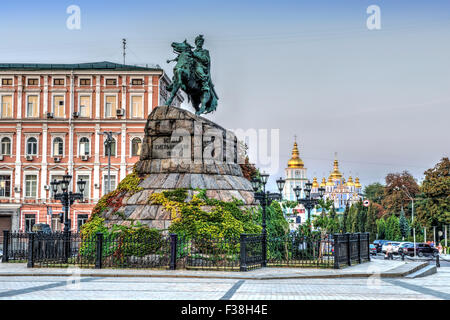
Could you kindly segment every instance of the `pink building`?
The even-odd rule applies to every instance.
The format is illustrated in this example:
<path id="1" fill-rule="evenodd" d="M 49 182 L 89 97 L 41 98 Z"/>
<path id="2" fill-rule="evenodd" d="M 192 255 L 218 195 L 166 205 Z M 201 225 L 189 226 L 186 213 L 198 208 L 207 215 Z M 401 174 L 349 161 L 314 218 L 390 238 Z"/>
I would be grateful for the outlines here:
<path id="1" fill-rule="evenodd" d="M 62 208 L 60 203 L 52 200 L 50 182 L 67 173 L 72 175 L 72 190 L 76 192 L 76 181 L 81 178 L 87 182 L 84 203 L 75 203 L 70 210 L 71 230 L 77 230 L 87 220 L 93 207 L 105 192 L 107 183 L 107 158 L 104 147 L 105 131 L 117 132 L 111 158 L 111 183 L 112 189 L 131 171 L 134 163 L 138 160 L 147 116 L 157 105 L 164 104 L 167 95 L 166 86 L 170 81 L 159 66 L 152 68 L 117 64 L 109 62 L 76 64 L 0 64 L 0 230 L 30 230 L 34 223 L 47 223 L 54 230 L 62 230 L 59 218 Z M 180 95 L 174 105 L 178 105 L 183 101 Z"/>

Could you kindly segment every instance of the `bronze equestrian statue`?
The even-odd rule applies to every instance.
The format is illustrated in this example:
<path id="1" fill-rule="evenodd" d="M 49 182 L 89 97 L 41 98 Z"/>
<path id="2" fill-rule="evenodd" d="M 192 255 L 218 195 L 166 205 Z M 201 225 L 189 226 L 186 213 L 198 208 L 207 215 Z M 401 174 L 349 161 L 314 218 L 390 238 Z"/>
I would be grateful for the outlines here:
<path id="1" fill-rule="evenodd" d="M 180 88 L 187 93 L 189 99 L 192 103 L 197 115 L 206 114 L 216 110 L 218 98 L 211 80 L 210 71 L 210 60 L 209 51 L 203 48 L 204 40 L 203 35 L 198 35 L 195 40 L 196 48 L 192 51 L 193 47 L 186 40 L 180 43 L 174 42 L 171 45 L 174 51 L 177 55 L 176 59 L 167 60 L 167 64 L 173 61 L 177 62 L 173 70 L 174 74 L 172 82 L 166 89 L 171 93 L 165 105 L 170 106 Z"/>

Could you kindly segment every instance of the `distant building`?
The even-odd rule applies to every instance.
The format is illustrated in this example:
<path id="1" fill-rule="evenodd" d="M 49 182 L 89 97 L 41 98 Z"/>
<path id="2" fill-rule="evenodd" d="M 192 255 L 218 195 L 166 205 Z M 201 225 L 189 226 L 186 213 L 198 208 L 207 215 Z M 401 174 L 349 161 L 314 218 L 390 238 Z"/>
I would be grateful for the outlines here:
<path id="1" fill-rule="evenodd" d="M 347 201 L 349 205 L 358 202 L 361 198 L 361 185 L 357 176 L 353 182 L 353 178 L 349 175 L 347 183 L 339 170 L 339 162 L 335 158 L 333 170 L 327 179 L 324 177 L 319 185 L 316 177 L 313 178 L 311 192 L 313 197 L 317 196 L 319 187 L 325 187 L 324 199 L 329 199 L 333 201 L 336 212 L 340 213 L 344 211 Z M 296 201 L 294 188 L 298 186 L 302 188 L 301 197 L 302 199 L 304 196 L 305 183 L 309 181 L 304 163 L 300 156 L 297 143 L 295 140 L 292 152 L 292 156 L 285 171 L 285 178 L 286 182 L 282 193 L 284 200 Z M 303 205 L 300 204 L 292 210 L 285 212 L 286 217 L 290 225 L 290 230 L 296 230 L 298 226 L 306 221 L 307 217 L 307 213 Z M 311 212 L 311 216 L 318 214 L 314 208 Z"/>
<path id="2" fill-rule="evenodd" d="M 166 96 L 161 96 L 161 92 L 166 93 L 166 86 L 171 82 L 160 67 L 142 67 L 105 62 L 76 64 L 0 64 L 0 231 L 5 229 L 29 231 L 34 223 L 48 223 L 53 230 L 62 230 L 58 217 L 62 209 L 60 202 L 52 199 L 50 183 L 53 179 L 61 179 L 62 175 L 68 173 L 73 176 L 71 189 L 76 192 L 76 181 L 81 178 L 87 181 L 84 203 L 75 203 L 70 210 L 71 230 L 77 230 L 88 219 L 92 209 L 99 199 L 106 192 L 108 159 L 105 152 L 103 131 L 119 132 L 112 149 L 111 166 L 111 178 L 112 190 L 128 174 L 139 157 L 147 116 L 154 107 L 165 103 Z M 183 99 L 180 94 L 173 103 L 179 106 Z"/>

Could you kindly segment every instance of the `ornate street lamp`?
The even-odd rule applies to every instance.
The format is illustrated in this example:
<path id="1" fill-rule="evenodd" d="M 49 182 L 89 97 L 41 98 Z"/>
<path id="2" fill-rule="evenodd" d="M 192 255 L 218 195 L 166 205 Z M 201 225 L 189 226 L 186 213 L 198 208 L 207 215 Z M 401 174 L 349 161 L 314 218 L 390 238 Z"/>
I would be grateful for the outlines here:
<path id="1" fill-rule="evenodd" d="M 285 184 L 285 180 L 281 178 L 276 181 L 280 193 L 274 193 L 266 192 L 265 187 L 269 177 L 269 175 L 265 173 L 260 174 L 260 178 L 253 178 L 251 181 L 253 189 L 255 192 L 255 199 L 259 201 L 262 207 L 262 233 L 263 241 L 262 245 L 263 257 L 262 267 L 266 267 L 267 263 L 267 241 L 266 218 L 266 207 L 270 205 L 273 201 L 282 199 L 282 194 L 281 194 Z"/>
<path id="2" fill-rule="evenodd" d="M 305 185 L 304 191 L 305 197 L 301 199 L 300 197 L 302 188 L 301 189 L 298 185 L 293 189 L 298 203 L 302 204 L 306 208 L 308 213 L 307 220 L 310 221 L 310 212 L 318 203 L 319 199 L 323 198 L 325 192 L 325 188 L 322 187 L 318 188 L 318 193 L 319 197 L 317 198 L 312 198 L 311 189 L 312 191 L 312 184 L 309 180 Z"/>
<path id="3" fill-rule="evenodd" d="M 69 233 L 70 235 L 70 220 L 68 215 L 70 206 L 74 203 L 75 200 L 83 200 L 83 193 L 85 188 L 86 182 L 81 179 L 77 182 L 79 193 L 73 193 L 72 191 L 68 191 L 72 175 L 64 175 L 62 180 L 58 181 L 55 179 L 50 183 L 52 188 L 53 194 L 53 199 L 61 201 L 63 207 L 64 215 L 64 237 L 65 241 L 64 252 L 64 257 L 66 261 L 70 250 Z M 58 186 L 61 186 L 61 191 L 63 192 L 58 193 Z"/>

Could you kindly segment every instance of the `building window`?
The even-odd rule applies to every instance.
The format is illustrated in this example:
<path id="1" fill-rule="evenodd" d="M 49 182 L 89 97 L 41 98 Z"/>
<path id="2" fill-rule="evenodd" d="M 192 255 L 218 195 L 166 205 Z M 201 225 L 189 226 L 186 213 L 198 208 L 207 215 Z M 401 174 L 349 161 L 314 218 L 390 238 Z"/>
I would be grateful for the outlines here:
<path id="1" fill-rule="evenodd" d="M 80 86 L 90 86 L 91 84 L 91 79 L 80 79 Z"/>
<path id="2" fill-rule="evenodd" d="M 7 137 L 3 137 L 1 140 L 1 154 L 5 156 L 6 155 L 11 155 L 11 139 Z"/>
<path id="3" fill-rule="evenodd" d="M 1 117 L 4 118 L 12 118 L 12 95 L 7 95 L 9 96 L 2 96 L 1 99 Z"/>
<path id="4" fill-rule="evenodd" d="M 63 176 L 61 175 L 52 175 L 50 179 L 50 182 L 53 182 L 54 180 L 58 181 L 58 182 L 63 180 Z M 59 184 L 57 189 L 57 193 L 61 193 L 62 192 L 61 188 L 61 184 Z M 54 194 L 53 189 L 51 187 L 51 195 L 53 198 Z"/>
<path id="5" fill-rule="evenodd" d="M 80 96 L 80 106 L 79 110 L 80 114 L 80 117 L 90 117 L 90 96 Z"/>
<path id="6" fill-rule="evenodd" d="M 51 227 L 52 231 L 61 231 L 62 227 L 61 229 L 60 215 L 58 214 L 53 214 L 52 216 L 51 223 Z"/>
<path id="7" fill-rule="evenodd" d="M 13 79 L 11 78 L 4 78 L 6 79 L 2 79 L 2 85 L 12 85 L 13 83 Z"/>
<path id="8" fill-rule="evenodd" d="M 85 155 L 89 155 L 90 153 L 89 149 L 90 143 L 89 139 L 85 137 L 83 137 L 80 139 L 79 146 L 79 154 L 80 156 Z"/>
<path id="9" fill-rule="evenodd" d="M 88 219 L 88 215 L 86 214 L 78 214 L 77 219 L 77 229 L 79 233 L 80 231 L 81 226 L 85 224 L 86 223 Z"/>
<path id="10" fill-rule="evenodd" d="M 28 95 L 27 112 L 27 117 L 37 117 L 39 116 L 38 103 L 38 96 L 36 95 L 30 95 L 29 97 Z"/>
<path id="11" fill-rule="evenodd" d="M 29 137 L 27 141 L 27 155 L 37 155 L 37 139 L 34 137 Z"/>
<path id="12" fill-rule="evenodd" d="M 143 80 L 141 79 L 132 79 L 132 85 L 143 85 Z"/>
<path id="13" fill-rule="evenodd" d="M 54 116 L 58 118 L 63 118 L 65 113 L 64 98 L 64 96 L 54 96 L 53 100 L 54 104 Z"/>
<path id="14" fill-rule="evenodd" d="M 105 116 L 106 118 L 111 117 L 115 117 L 116 115 L 116 97 L 114 96 L 106 96 L 105 107 Z"/>
<path id="15" fill-rule="evenodd" d="M 117 85 L 117 79 L 106 79 L 106 83 L 107 87 L 109 85 L 115 85 L 113 86 Z"/>
<path id="16" fill-rule="evenodd" d="M 54 79 L 53 82 L 54 85 L 64 85 L 64 79 Z"/>
<path id="17" fill-rule="evenodd" d="M 113 141 L 111 143 L 110 147 L 111 152 L 111 156 L 116 156 L 116 142 L 114 138 Z M 104 154 L 104 156 L 108 156 L 108 153 L 107 148 L 105 143 Z"/>
<path id="18" fill-rule="evenodd" d="M 64 143 L 62 138 L 58 137 L 53 140 L 53 156 L 61 156 L 63 155 L 64 147 Z"/>
<path id="19" fill-rule="evenodd" d="M 11 176 L 9 175 L 0 175 L 0 197 L 10 197 L 11 193 Z"/>
<path id="20" fill-rule="evenodd" d="M 85 187 L 83 194 L 84 199 L 90 199 L 90 176 L 88 175 L 78 175 L 77 181 L 79 181 L 81 179 L 86 182 Z M 77 186 L 77 192 L 80 192 L 78 185 Z"/>
<path id="21" fill-rule="evenodd" d="M 25 180 L 25 197 L 30 198 L 36 198 L 37 196 L 37 175 L 26 175 Z"/>
<path id="22" fill-rule="evenodd" d="M 104 196 L 107 192 L 108 188 L 108 175 L 104 175 L 103 178 L 103 194 Z M 110 191 L 111 191 L 115 190 L 116 186 L 116 176 L 114 175 L 112 175 L 110 176 L 111 180 L 111 186 Z"/>
<path id="23" fill-rule="evenodd" d="M 132 151 L 131 149 L 132 156 L 140 156 L 141 152 L 142 143 L 141 139 L 136 137 L 132 139 Z"/>
<path id="24" fill-rule="evenodd" d="M 34 226 L 35 222 L 35 214 L 25 214 L 25 232 L 32 232 L 32 227 Z"/>
<path id="25" fill-rule="evenodd" d="M 142 96 L 132 96 L 131 99 L 131 113 L 132 117 L 137 118 L 143 118 L 143 109 Z"/>
<path id="26" fill-rule="evenodd" d="M 37 85 L 35 86 L 39 85 L 39 79 L 35 78 L 33 79 L 29 79 L 27 80 L 27 84 L 31 86 L 32 85 Z"/>

